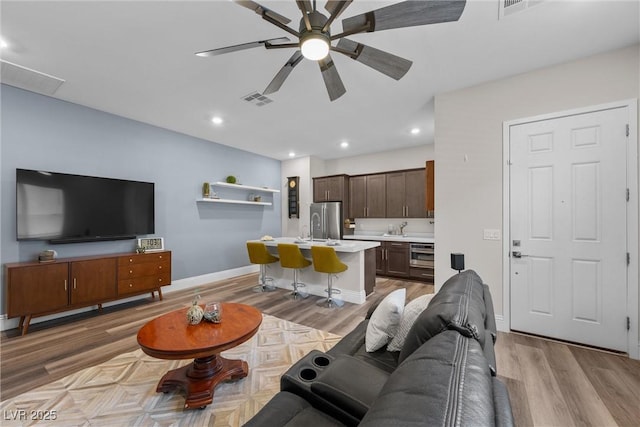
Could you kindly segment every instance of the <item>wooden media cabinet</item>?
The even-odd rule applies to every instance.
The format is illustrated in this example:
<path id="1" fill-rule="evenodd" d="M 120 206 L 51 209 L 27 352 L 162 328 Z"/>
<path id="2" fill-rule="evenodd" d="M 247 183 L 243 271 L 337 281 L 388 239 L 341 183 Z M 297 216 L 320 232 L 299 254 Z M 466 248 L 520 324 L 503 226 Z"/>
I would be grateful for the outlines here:
<path id="1" fill-rule="evenodd" d="M 101 310 L 103 303 L 150 292 L 153 299 L 156 291 L 162 301 L 161 287 L 171 285 L 171 251 L 162 251 L 142 254 L 134 253 L 127 253 L 60 259 L 49 262 L 26 262 L 5 264 L 7 314 L 8 318 L 20 317 L 19 327 L 22 331 L 22 335 L 26 335 L 31 318 L 95 305 Z"/>

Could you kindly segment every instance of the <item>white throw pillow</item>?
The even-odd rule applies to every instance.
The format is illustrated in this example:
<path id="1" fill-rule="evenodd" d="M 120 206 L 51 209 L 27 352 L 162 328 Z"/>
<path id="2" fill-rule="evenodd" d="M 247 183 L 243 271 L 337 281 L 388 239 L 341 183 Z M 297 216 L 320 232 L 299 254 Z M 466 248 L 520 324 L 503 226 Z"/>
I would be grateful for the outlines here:
<path id="1" fill-rule="evenodd" d="M 404 307 L 406 295 L 406 289 L 399 289 L 387 295 L 380 303 L 372 314 L 367 326 L 365 341 L 365 348 L 367 352 L 373 352 L 381 348 L 388 343 L 390 339 L 394 336 L 398 328 Z"/>
<path id="2" fill-rule="evenodd" d="M 427 294 L 414 299 L 409 302 L 404 309 L 398 329 L 395 335 L 387 347 L 387 351 L 401 351 L 408 333 L 417 318 L 426 308 L 435 294 Z"/>

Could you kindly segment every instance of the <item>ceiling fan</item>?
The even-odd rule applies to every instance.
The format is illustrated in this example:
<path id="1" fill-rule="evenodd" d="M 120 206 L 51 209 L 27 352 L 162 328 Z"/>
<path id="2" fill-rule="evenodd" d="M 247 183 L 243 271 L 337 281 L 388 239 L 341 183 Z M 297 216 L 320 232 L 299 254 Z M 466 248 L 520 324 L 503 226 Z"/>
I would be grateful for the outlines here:
<path id="1" fill-rule="evenodd" d="M 298 48 L 268 85 L 262 94 L 269 94 L 278 91 L 295 66 L 304 58 L 317 61 L 331 102 L 343 95 L 346 91 L 329 51 L 341 53 L 378 71 L 397 80 L 403 77 L 412 65 L 412 61 L 400 57 L 346 38 L 350 35 L 360 33 L 446 22 L 457 21 L 463 12 L 466 0 L 431 0 L 405 1 L 342 20 L 342 33 L 331 35 L 330 26 L 347 8 L 353 0 L 327 0 L 325 7 L 328 17 L 316 10 L 316 0 L 296 0 L 297 5 L 303 14 L 297 31 L 288 26 L 291 20 L 262 5 L 250 0 L 232 0 L 237 4 L 252 10 L 265 20 L 296 37 L 299 42 L 289 43 L 289 37 L 283 37 L 251 42 L 199 52 L 195 55 L 207 57 L 262 46 L 268 49 Z M 335 46 L 330 43 L 339 40 Z"/>

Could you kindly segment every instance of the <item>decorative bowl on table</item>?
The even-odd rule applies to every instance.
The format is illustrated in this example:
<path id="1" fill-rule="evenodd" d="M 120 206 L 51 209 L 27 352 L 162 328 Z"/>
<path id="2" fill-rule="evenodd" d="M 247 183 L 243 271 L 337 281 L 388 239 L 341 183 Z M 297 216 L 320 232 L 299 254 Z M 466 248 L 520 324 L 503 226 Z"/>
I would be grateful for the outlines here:
<path id="1" fill-rule="evenodd" d="M 217 302 L 206 303 L 204 310 L 203 316 L 205 320 L 215 323 L 220 323 L 222 315 L 222 308 L 221 303 Z"/>

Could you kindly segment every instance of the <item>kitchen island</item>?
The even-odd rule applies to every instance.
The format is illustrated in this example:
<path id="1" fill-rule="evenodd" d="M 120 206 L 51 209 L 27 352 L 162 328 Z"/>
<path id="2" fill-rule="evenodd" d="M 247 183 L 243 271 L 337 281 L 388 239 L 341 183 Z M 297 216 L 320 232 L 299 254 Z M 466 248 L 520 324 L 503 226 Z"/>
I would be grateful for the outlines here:
<path id="1" fill-rule="evenodd" d="M 375 249 L 381 243 L 373 241 L 355 241 L 335 240 L 330 243 L 337 243 L 333 246 L 340 260 L 348 266 L 348 270 L 339 274 L 337 279 L 333 280 L 333 288 L 341 290 L 341 297 L 344 301 L 359 304 L 364 303 L 368 294 L 372 294 L 375 284 L 376 268 Z M 306 285 L 305 291 L 312 295 L 326 297 L 327 279 L 327 274 L 316 272 L 312 265 L 302 270 L 298 280 Z M 310 241 L 287 237 L 279 237 L 268 241 L 254 240 L 264 243 L 272 254 L 278 257 L 277 248 L 278 243 L 293 243 L 298 245 L 306 258 L 311 260 L 311 246 L 319 245 L 326 246 L 326 241 Z M 292 290 L 293 270 L 284 268 L 277 262 L 268 265 L 267 275 L 273 278 L 275 287 Z"/>

